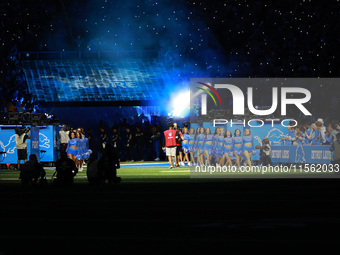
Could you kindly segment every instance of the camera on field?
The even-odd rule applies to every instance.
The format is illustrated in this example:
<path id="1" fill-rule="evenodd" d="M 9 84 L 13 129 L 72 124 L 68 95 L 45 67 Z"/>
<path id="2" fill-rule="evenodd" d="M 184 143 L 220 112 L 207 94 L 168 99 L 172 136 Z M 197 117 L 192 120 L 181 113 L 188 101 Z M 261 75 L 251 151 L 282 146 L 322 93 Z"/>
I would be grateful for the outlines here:
<path id="1" fill-rule="evenodd" d="M 25 127 L 27 128 L 23 127 L 16 127 L 15 130 L 15 134 L 19 135 L 20 136 L 25 133 L 29 132 L 30 128 L 31 127 Z"/>
<path id="2" fill-rule="evenodd" d="M 265 151 L 269 151 L 270 149 L 266 144 L 265 147 L 262 149 Z"/>

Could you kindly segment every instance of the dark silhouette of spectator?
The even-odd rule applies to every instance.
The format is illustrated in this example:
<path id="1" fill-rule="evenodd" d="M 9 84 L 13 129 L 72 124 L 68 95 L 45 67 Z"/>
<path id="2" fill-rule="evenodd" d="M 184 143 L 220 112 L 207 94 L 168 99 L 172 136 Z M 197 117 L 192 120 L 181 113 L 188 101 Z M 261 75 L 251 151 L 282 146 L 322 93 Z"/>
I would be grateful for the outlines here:
<path id="1" fill-rule="evenodd" d="M 28 186 L 31 184 L 35 185 L 40 177 L 40 179 L 39 183 L 43 184 L 43 182 L 47 180 L 45 179 L 46 173 L 44 169 L 40 163 L 39 163 L 35 154 L 31 154 L 29 157 L 29 161 L 28 161 L 23 165 L 22 165 L 20 173 L 21 184 L 24 186 Z"/>
<path id="2" fill-rule="evenodd" d="M 120 165 L 119 160 L 117 154 L 113 148 L 111 144 L 107 144 L 103 152 L 103 154 L 98 163 L 98 173 L 100 180 L 101 184 L 105 184 L 105 183 L 107 179 L 109 184 L 114 184 L 120 182 L 120 177 L 117 177 L 117 174 L 116 169 L 120 168 Z"/>
<path id="3" fill-rule="evenodd" d="M 159 161 L 160 159 L 160 150 L 161 138 L 161 134 L 160 127 L 158 125 L 154 125 L 152 128 L 152 135 L 151 137 L 153 146 L 154 156 L 155 157 L 153 157 L 155 161 Z"/>
<path id="4" fill-rule="evenodd" d="M 137 157 L 137 161 L 144 161 L 143 156 L 144 137 L 144 135 L 142 131 L 140 126 L 137 126 L 136 129 L 135 139 L 135 143 L 137 148 L 137 152 L 138 156 Z"/>
<path id="5" fill-rule="evenodd" d="M 92 132 L 91 128 L 88 128 L 87 131 L 87 136 L 89 143 L 89 150 L 90 148 L 93 152 L 94 150 L 94 144 Z"/>
<path id="6" fill-rule="evenodd" d="M 101 150 L 104 150 L 107 144 L 108 138 L 105 130 L 104 127 L 100 127 L 100 132 L 101 146 Z"/>
<path id="7" fill-rule="evenodd" d="M 127 125 L 126 130 L 121 137 L 122 137 L 121 142 L 122 142 L 121 147 L 121 152 L 124 160 L 127 161 L 133 161 L 132 151 L 133 145 L 133 137 L 131 132 L 131 128 L 128 126 Z"/>
<path id="8" fill-rule="evenodd" d="M 54 182 L 54 184 L 58 185 L 59 186 L 72 186 L 74 181 L 74 176 L 78 173 L 78 169 L 75 164 L 74 161 L 67 157 L 67 156 L 66 152 L 62 152 L 61 155 L 60 160 L 59 158 L 56 162 L 56 178 Z"/>
<path id="9" fill-rule="evenodd" d="M 98 175 L 98 159 L 96 154 L 91 154 L 89 162 L 87 164 L 87 175 L 88 181 L 90 185 L 96 185 L 100 184 L 100 179 Z"/>
<path id="10" fill-rule="evenodd" d="M 115 126 L 112 130 L 113 132 L 111 142 L 114 149 L 117 154 L 119 154 L 119 150 L 120 148 L 119 149 L 120 145 L 119 147 L 120 143 L 119 145 L 120 139 L 120 135 L 118 134 L 118 130 Z"/>

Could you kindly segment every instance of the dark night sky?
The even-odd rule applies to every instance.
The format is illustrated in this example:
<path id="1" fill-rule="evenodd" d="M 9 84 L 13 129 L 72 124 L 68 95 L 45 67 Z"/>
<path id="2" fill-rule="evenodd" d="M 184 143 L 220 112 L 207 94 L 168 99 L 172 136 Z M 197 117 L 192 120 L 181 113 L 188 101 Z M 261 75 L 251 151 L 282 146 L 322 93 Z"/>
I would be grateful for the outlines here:
<path id="1" fill-rule="evenodd" d="M 337 77 L 339 73 L 340 2 L 336 0 L 324 1 L 301 0 L 297 1 L 249 1 L 245 0 L 235 1 L 114 1 L 110 0 L 74 1 L 4 1 L 0 5 L 0 14 L 2 18 L 1 47 L 7 51 L 17 44 L 18 51 L 53 50 L 75 50 L 79 47 L 86 50 L 119 50 L 158 49 L 167 62 L 181 68 L 208 70 L 215 76 L 230 77 L 275 77 Z"/>

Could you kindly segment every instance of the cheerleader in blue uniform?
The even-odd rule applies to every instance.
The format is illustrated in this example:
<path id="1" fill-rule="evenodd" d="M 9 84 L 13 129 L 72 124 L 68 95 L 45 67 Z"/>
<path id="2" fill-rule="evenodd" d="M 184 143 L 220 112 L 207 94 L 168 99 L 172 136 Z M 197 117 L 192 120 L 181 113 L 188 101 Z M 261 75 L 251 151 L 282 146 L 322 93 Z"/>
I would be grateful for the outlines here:
<path id="1" fill-rule="evenodd" d="M 236 158 L 236 160 L 235 165 L 239 167 L 240 167 L 240 163 L 243 152 L 243 137 L 241 137 L 241 131 L 238 129 L 236 129 L 234 133 L 233 142 L 233 152 Z"/>
<path id="2" fill-rule="evenodd" d="M 80 139 L 76 138 L 76 134 L 75 132 L 71 132 L 69 133 L 70 139 L 68 142 L 68 145 L 66 150 L 68 157 L 76 163 L 77 162 L 76 158 L 79 153 L 79 149 L 80 143 L 79 145 L 79 140 Z"/>
<path id="3" fill-rule="evenodd" d="M 89 160 L 91 153 L 92 155 L 92 150 L 89 149 L 89 142 L 88 138 L 85 137 L 84 140 L 84 146 L 85 144 L 84 149 L 85 152 L 82 156 L 85 161 L 88 160 Z"/>
<path id="4" fill-rule="evenodd" d="M 232 166 L 233 148 L 233 139 L 232 134 L 230 130 L 227 130 L 224 137 L 223 144 L 223 156 L 221 159 L 221 165 L 223 165 L 228 166 L 228 165 Z M 226 165 L 225 162 L 226 158 L 227 160 Z"/>
<path id="5" fill-rule="evenodd" d="M 203 148 L 203 162 L 205 158 L 206 155 L 207 161 L 207 165 L 210 165 L 211 161 L 212 154 L 213 138 L 214 136 L 211 132 L 210 128 L 207 128 L 205 134 L 205 136 Z"/>
<path id="6" fill-rule="evenodd" d="M 205 130 L 202 126 L 200 129 L 200 133 L 197 135 L 196 142 L 197 161 L 197 164 L 203 165 L 203 149 L 205 137 Z"/>
<path id="7" fill-rule="evenodd" d="M 83 155 L 84 157 L 85 151 L 85 139 L 84 141 L 82 133 L 77 131 L 76 134 L 76 138 L 78 141 L 78 154 L 76 156 L 76 166 L 77 166 L 79 171 L 82 171 L 82 168 L 84 160 Z"/>
<path id="8" fill-rule="evenodd" d="M 182 146 L 184 155 L 184 159 L 183 162 L 185 163 L 186 161 L 189 165 L 190 164 L 189 157 L 189 131 L 187 127 L 184 127 L 183 130 L 184 135 L 183 133 L 184 140 L 182 142 Z"/>
<path id="9" fill-rule="evenodd" d="M 214 135 L 213 140 L 213 144 L 212 148 L 213 152 L 213 155 L 216 156 L 216 149 L 217 143 L 217 139 L 220 133 L 220 129 L 221 128 L 217 127 L 216 126 Z"/>
<path id="10" fill-rule="evenodd" d="M 220 163 L 221 159 L 223 155 L 223 151 L 224 135 L 225 130 L 224 128 L 220 128 L 219 132 L 219 136 L 217 138 L 217 144 L 215 149 L 216 161 L 219 165 Z"/>
<path id="11" fill-rule="evenodd" d="M 195 164 L 195 157 L 194 159 L 195 153 L 195 137 L 196 137 L 194 128 L 190 128 L 189 133 L 189 147 L 190 157 L 190 161 L 189 166 L 192 165 L 194 166 Z"/>
<path id="12" fill-rule="evenodd" d="M 246 159 L 246 166 L 247 166 L 251 167 L 251 155 L 255 154 L 256 151 L 255 151 L 254 147 L 253 136 L 251 136 L 251 133 L 249 128 L 245 129 L 243 139 L 243 154 L 245 155 Z"/>

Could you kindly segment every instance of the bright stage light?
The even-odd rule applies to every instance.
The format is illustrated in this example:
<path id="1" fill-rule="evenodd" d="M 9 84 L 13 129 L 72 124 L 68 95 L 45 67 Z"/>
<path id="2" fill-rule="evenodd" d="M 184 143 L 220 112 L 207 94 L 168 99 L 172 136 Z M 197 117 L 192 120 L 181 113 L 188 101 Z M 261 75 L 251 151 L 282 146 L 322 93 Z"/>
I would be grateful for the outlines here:
<path id="1" fill-rule="evenodd" d="M 171 111 L 172 116 L 180 117 L 184 117 L 188 115 L 189 114 L 190 102 L 190 90 L 187 91 L 173 96 L 171 102 Z"/>

